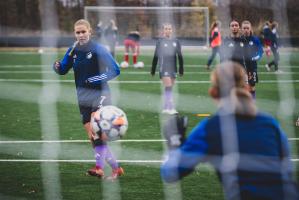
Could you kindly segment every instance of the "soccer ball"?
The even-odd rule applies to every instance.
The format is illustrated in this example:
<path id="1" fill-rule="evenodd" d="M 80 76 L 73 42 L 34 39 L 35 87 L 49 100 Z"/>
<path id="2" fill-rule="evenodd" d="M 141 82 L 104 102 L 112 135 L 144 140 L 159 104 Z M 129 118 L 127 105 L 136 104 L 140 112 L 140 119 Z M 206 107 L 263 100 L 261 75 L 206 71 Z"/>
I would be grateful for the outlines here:
<path id="1" fill-rule="evenodd" d="M 134 68 L 143 68 L 144 67 L 144 63 L 142 62 L 136 62 L 138 63 L 134 64 Z"/>
<path id="2" fill-rule="evenodd" d="M 120 67 L 123 68 L 128 68 L 129 67 L 129 63 L 125 61 L 123 61 L 122 63 L 121 61 Z"/>
<path id="3" fill-rule="evenodd" d="M 128 128 L 128 121 L 126 115 L 122 110 L 115 106 L 109 105 L 110 106 L 105 106 L 97 110 L 91 118 L 91 124 L 93 132 L 96 133 L 100 131 L 106 133 L 107 137 L 108 135 L 108 140 L 111 141 L 117 140 L 124 136 Z"/>

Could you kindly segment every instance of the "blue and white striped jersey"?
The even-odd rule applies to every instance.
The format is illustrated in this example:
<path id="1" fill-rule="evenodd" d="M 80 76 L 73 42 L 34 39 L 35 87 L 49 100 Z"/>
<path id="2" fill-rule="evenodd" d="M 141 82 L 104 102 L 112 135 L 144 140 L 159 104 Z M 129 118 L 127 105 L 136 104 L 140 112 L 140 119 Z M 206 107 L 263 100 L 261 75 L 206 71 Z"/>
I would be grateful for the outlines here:
<path id="1" fill-rule="evenodd" d="M 63 75 L 67 73 L 72 68 L 74 72 L 74 76 L 79 103 L 83 101 L 91 101 L 98 96 L 100 92 L 95 91 L 109 90 L 107 82 L 120 74 L 119 66 L 108 51 L 101 45 L 90 40 L 87 44 L 81 45 L 83 46 L 78 45 L 71 54 L 71 56 L 68 54 L 71 52 L 72 46 L 68 49 L 64 57 L 60 63 L 60 68 L 57 70 L 55 70 L 58 74 Z"/>

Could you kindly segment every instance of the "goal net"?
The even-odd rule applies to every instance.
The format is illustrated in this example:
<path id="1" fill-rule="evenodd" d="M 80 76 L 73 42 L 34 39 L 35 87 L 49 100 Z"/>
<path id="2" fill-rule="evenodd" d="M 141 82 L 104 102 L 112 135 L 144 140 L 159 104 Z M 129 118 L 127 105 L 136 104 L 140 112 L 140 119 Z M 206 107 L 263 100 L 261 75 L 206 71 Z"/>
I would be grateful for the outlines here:
<path id="1" fill-rule="evenodd" d="M 208 45 L 209 31 L 209 11 L 208 7 L 112 7 L 90 6 L 84 6 L 84 15 L 85 19 L 89 20 L 94 29 L 100 22 L 104 28 L 107 25 L 111 19 L 115 21 L 118 28 L 119 40 L 121 40 L 129 33 L 127 32 L 138 30 L 141 35 L 141 40 L 144 45 L 155 45 L 153 39 L 158 37 L 160 34 L 162 24 L 167 23 L 171 23 L 174 27 L 174 35 L 181 40 L 183 45 L 188 46 L 204 46 Z"/>

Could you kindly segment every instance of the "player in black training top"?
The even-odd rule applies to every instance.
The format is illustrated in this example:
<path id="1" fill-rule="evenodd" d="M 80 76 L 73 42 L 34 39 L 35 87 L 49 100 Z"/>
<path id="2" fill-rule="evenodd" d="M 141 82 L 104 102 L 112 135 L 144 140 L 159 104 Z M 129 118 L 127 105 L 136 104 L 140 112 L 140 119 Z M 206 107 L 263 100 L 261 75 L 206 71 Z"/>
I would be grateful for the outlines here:
<path id="1" fill-rule="evenodd" d="M 259 60 L 260 60 L 263 54 L 263 48 L 261 43 L 259 39 L 255 36 L 253 34 L 251 23 L 246 20 L 242 22 L 241 30 L 242 28 L 242 38 L 244 41 L 244 60 L 245 62 L 248 79 L 249 89 L 252 96 L 255 100 L 256 95 L 255 84 L 258 83 L 257 62 Z"/>
<path id="2" fill-rule="evenodd" d="M 174 105 L 172 89 L 177 75 L 177 56 L 179 61 L 179 73 L 181 77 L 184 73 L 183 62 L 183 58 L 181 50 L 181 45 L 178 39 L 172 37 L 173 28 L 171 24 L 164 24 L 162 28 L 163 30 L 163 37 L 157 41 L 153 60 L 152 62 L 151 75 L 154 76 L 155 74 L 157 63 L 159 66 L 159 74 L 164 86 L 164 100 L 163 113 L 176 114 L 177 112 Z"/>
<path id="3" fill-rule="evenodd" d="M 230 22 L 230 29 L 231 33 L 230 36 L 226 37 L 223 39 L 220 51 L 220 60 L 221 62 L 228 61 L 232 61 L 236 62 L 240 64 L 246 69 L 245 63 L 244 60 L 244 42 L 240 34 L 240 27 L 238 22 L 234 20 Z"/>

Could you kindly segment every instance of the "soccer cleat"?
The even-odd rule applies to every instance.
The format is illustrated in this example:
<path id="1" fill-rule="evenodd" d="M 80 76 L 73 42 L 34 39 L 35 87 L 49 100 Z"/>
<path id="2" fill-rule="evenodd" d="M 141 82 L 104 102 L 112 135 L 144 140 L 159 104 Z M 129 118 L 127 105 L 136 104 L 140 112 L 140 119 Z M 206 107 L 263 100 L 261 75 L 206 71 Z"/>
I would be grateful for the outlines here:
<path id="1" fill-rule="evenodd" d="M 177 114 L 179 112 L 175 109 L 170 109 L 168 113 L 172 115 L 175 114 Z"/>
<path id="2" fill-rule="evenodd" d="M 280 74 L 284 72 L 281 70 L 277 70 L 273 73 L 278 74 Z"/>
<path id="3" fill-rule="evenodd" d="M 106 180 L 113 180 L 111 181 L 115 180 L 120 176 L 124 175 L 124 171 L 122 167 L 118 167 L 117 169 L 112 170 L 112 172 L 111 176 L 107 177 L 106 176 Z"/>
<path id="4" fill-rule="evenodd" d="M 210 66 L 208 65 L 206 65 L 206 70 L 210 70 Z"/>
<path id="5" fill-rule="evenodd" d="M 270 71 L 270 67 L 267 63 L 265 66 L 265 67 L 268 72 Z"/>
<path id="6" fill-rule="evenodd" d="M 101 168 L 97 167 L 93 167 L 95 168 L 92 168 L 87 171 L 87 175 L 99 177 L 103 177 L 104 176 L 104 172 Z"/>
<path id="7" fill-rule="evenodd" d="M 161 112 L 164 114 L 166 114 L 173 115 L 178 113 L 177 110 L 173 109 L 165 109 Z"/>

